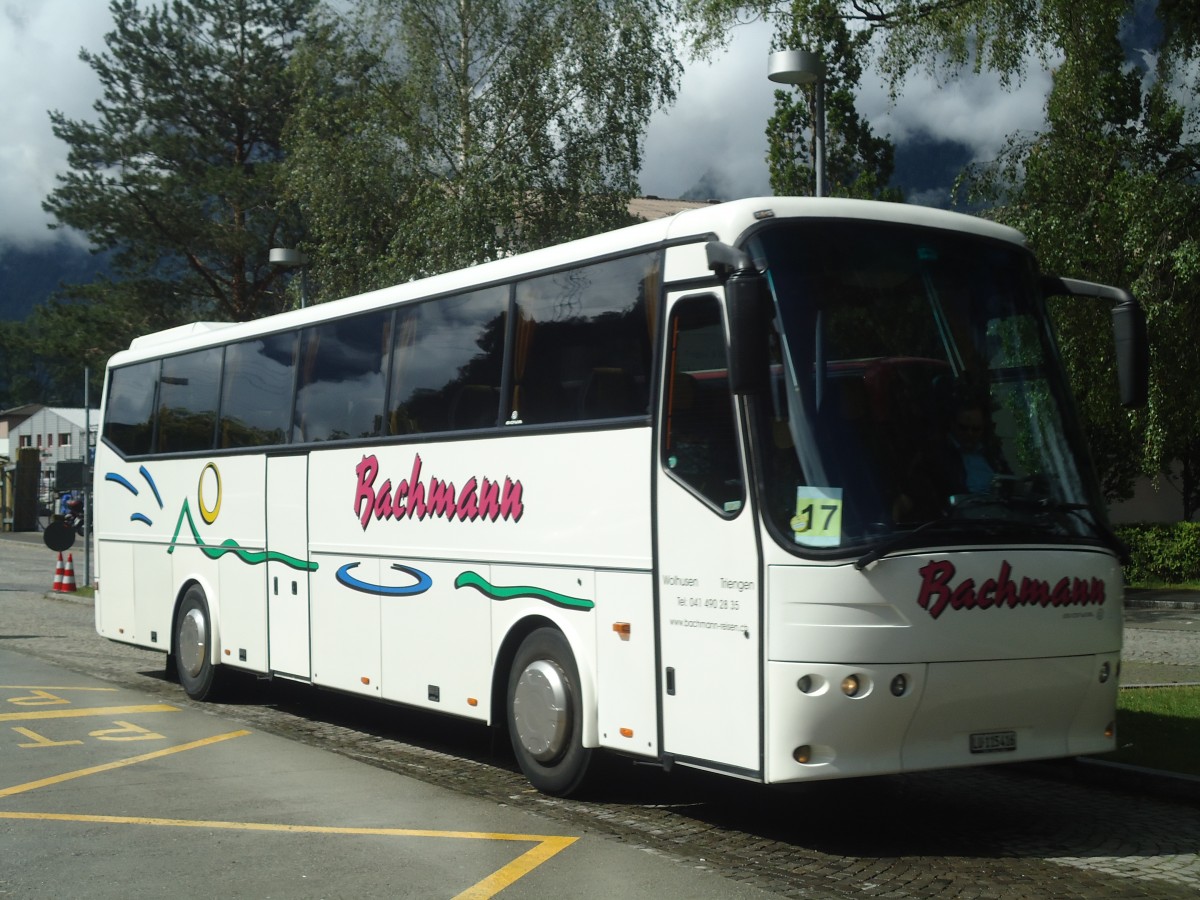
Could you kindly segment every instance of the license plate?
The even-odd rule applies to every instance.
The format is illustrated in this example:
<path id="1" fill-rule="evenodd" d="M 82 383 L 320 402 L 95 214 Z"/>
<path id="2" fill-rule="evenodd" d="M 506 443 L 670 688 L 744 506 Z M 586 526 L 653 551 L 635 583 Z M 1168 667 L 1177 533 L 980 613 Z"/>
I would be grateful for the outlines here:
<path id="1" fill-rule="evenodd" d="M 1016 751 L 1017 744 L 1016 731 L 1000 731 L 996 732 L 976 733 L 970 735 L 970 753 L 975 754 Z"/>

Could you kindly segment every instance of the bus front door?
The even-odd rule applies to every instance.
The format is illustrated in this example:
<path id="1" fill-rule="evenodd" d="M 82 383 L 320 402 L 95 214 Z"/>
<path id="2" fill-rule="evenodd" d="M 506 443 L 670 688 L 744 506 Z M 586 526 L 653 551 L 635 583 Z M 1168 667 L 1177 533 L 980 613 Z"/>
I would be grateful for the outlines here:
<path id="1" fill-rule="evenodd" d="M 304 679 L 310 679 L 310 628 L 307 508 L 307 455 L 268 457 L 266 484 L 266 528 L 269 656 L 270 669 L 274 672 Z"/>
<path id="2" fill-rule="evenodd" d="M 761 596 L 756 531 L 748 500 L 734 400 L 729 391 L 721 307 L 711 294 L 682 298 L 673 308 L 669 324 L 668 366 L 656 491 L 657 584 L 659 597 L 661 746 L 665 755 L 701 766 L 751 777 L 761 775 Z"/>

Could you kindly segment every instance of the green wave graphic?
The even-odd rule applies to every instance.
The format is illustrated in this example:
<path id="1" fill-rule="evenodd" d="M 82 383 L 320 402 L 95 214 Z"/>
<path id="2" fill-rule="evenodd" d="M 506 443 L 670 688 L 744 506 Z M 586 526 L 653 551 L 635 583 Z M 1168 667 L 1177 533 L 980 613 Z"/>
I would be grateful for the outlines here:
<path id="1" fill-rule="evenodd" d="M 532 586 L 499 587 L 491 584 L 473 571 L 465 571 L 458 575 L 455 581 L 455 588 L 473 587 L 490 599 L 500 601 L 519 598 L 528 598 L 542 600 L 556 606 L 568 609 L 589 610 L 595 607 L 594 601 L 572 597 L 545 589 Z"/>
<path id="2" fill-rule="evenodd" d="M 303 571 L 317 571 L 319 563 L 302 560 L 277 551 L 249 551 L 242 548 L 232 539 L 225 540 L 218 546 L 211 546 L 204 543 L 193 520 L 187 498 L 183 502 L 180 515 L 167 552 L 172 554 L 177 546 L 179 534 L 186 519 L 197 547 L 208 557 L 215 560 L 229 553 L 235 554 L 240 560 L 250 565 L 256 565 L 271 561 L 281 562 L 291 568 Z"/>

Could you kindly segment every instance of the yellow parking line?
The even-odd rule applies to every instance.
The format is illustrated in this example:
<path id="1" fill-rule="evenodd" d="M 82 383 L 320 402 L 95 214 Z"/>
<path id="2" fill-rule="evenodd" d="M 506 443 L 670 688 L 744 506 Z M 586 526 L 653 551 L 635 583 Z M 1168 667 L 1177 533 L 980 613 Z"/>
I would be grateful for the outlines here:
<path id="1" fill-rule="evenodd" d="M 488 900 L 578 840 L 578 837 L 393 828 L 350 827 L 200 820 L 189 820 L 143 817 L 0 811 L 0 819 L 136 825 L 300 834 L 355 835 L 532 842 L 535 846 L 481 881 L 455 896 L 452 900 Z"/>
<path id="2" fill-rule="evenodd" d="M 107 687 L 61 686 L 35 685 L 10 685 L 0 684 L 0 690 L 34 690 L 57 691 L 79 691 L 102 692 L 116 692 L 119 688 Z"/>
<path id="3" fill-rule="evenodd" d="M 167 712 L 179 712 L 179 707 L 163 704 L 103 707 L 86 707 L 67 709 L 0 713 L 0 722 L 42 719 L 58 719 L 121 715 L 140 713 Z"/>
<path id="4" fill-rule="evenodd" d="M 119 816 L 82 814 L 0 811 L 0 818 L 34 820 L 80 822 L 94 824 L 123 824 L 239 831 L 366 836 L 382 836 L 518 842 L 563 842 L 560 850 L 579 838 L 530 834 L 438 830 L 382 827 L 309 825 L 261 822 L 241 822 L 225 820 L 197 820 L 154 817 Z"/>
<path id="5" fill-rule="evenodd" d="M 573 837 L 543 837 L 537 845 L 475 885 L 456 896 L 453 900 L 488 900 L 575 842 L 579 838 Z"/>
<path id="6" fill-rule="evenodd" d="M 416 829 L 349 827 L 168 819 L 164 818 L 0 811 L 0 819 L 120 824 L 306 834 L 332 834 L 435 838 L 444 839 L 532 842 L 534 846 L 471 887 L 455 896 L 452 900 L 488 900 L 577 841 L 578 837 L 522 834 Z M 195 749 L 250 734 L 248 730 L 240 730 L 14 786 L 0 790 L 0 799 L 76 779 Z M 0 719 L 33 718 L 63 718 L 82 715 L 137 712 L 178 711 L 175 707 L 157 705 L 142 707 L 119 707 L 50 711 L 32 714 L 0 715 Z"/>
<path id="7" fill-rule="evenodd" d="M 247 729 L 211 737 L 168 748 L 161 749 L 137 756 L 30 782 L 0 790 L 0 798 L 22 793 L 115 769 L 213 744 L 222 741 L 251 734 Z"/>

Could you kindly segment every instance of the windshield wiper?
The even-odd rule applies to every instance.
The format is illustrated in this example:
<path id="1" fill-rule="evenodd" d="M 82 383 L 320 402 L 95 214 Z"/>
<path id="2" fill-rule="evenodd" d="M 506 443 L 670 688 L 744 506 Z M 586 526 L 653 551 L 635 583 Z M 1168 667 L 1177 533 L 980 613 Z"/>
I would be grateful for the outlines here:
<path id="1" fill-rule="evenodd" d="M 1000 519 L 975 519 L 949 515 L 923 523 L 909 531 L 898 533 L 889 538 L 878 543 L 854 562 L 855 569 L 861 571 L 889 553 L 907 546 L 922 543 L 917 538 L 924 533 L 939 530 L 962 531 L 981 533 L 990 537 L 1003 532 L 1026 531 L 1030 523 Z"/>
<path id="2" fill-rule="evenodd" d="M 1048 498 L 1001 497 L 989 494 L 963 496 L 954 505 L 954 513 L 923 523 L 909 531 L 898 533 L 874 546 L 855 561 L 854 567 L 860 571 L 895 550 L 919 543 L 918 537 L 926 532 L 942 530 L 974 531 L 991 537 L 1001 533 L 1026 533 L 1032 528 L 1047 532 L 1051 529 L 1048 523 L 1034 519 L 979 518 L 961 515 L 963 510 L 988 506 L 1034 512 L 1068 514 L 1076 516 L 1116 553 L 1123 563 L 1128 561 L 1128 548 L 1094 511 L 1089 504 L 1056 502 Z"/>

